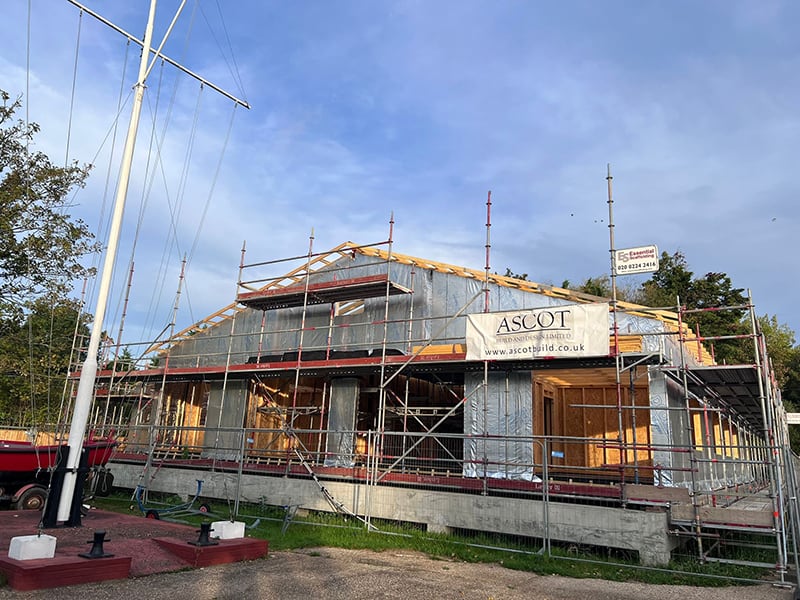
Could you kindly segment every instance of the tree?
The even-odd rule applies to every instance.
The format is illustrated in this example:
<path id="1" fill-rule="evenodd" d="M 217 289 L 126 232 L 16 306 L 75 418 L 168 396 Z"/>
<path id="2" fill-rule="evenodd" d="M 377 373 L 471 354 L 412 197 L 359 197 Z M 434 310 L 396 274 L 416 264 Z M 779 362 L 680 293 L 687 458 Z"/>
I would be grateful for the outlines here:
<path id="1" fill-rule="evenodd" d="M 0 319 L 20 323 L 25 304 L 46 294 L 51 299 L 66 299 L 74 281 L 89 274 L 91 270 L 81 265 L 81 259 L 99 248 L 85 223 L 70 216 L 68 198 L 73 189 L 84 186 L 90 166 L 80 166 L 75 162 L 65 167 L 56 167 L 44 153 L 29 150 L 40 127 L 36 124 L 14 119 L 14 114 L 21 106 L 21 98 L 11 101 L 8 93 L 0 89 L 0 231 Z"/>
<path id="2" fill-rule="evenodd" d="M 605 274 L 595 277 L 590 277 L 584 280 L 582 284 L 576 288 L 572 288 L 569 279 L 563 282 L 561 288 L 570 289 L 601 298 L 611 299 L 613 296 L 612 282 L 610 276 Z M 637 291 L 628 285 L 620 285 L 619 279 L 617 279 L 617 292 L 616 296 L 618 301 L 634 301 Z"/>
<path id="3" fill-rule="evenodd" d="M 31 149 L 40 126 L 14 119 L 22 104 L 19 97 L 12 101 L 8 93 L 0 89 L 0 418 L 5 424 L 34 425 L 57 417 L 47 412 L 56 401 L 60 402 L 74 341 L 76 323 L 80 315 L 84 325 L 88 317 L 81 314 L 78 302 L 69 299 L 73 281 L 93 273 L 80 262 L 86 255 L 99 249 L 85 222 L 71 217 L 69 199 L 73 190 L 84 185 L 90 169 L 75 162 L 65 167 L 55 166 L 45 154 Z"/>
<path id="4" fill-rule="evenodd" d="M 787 412 L 800 412 L 800 347 L 795 347 L 788 357 L 785 381 L 781 387 L 782 393 L 782 399 Z M 792 425 L 789 428 L 789 437 L 791 449 L 797 454 L 800 454 L 800 426 Z"/>
<path id="5" fill-rule="evenodd" d="M 88 336 L 87 315 L 81 313 L 78 301 L 62 301 L 57 305 L 52 305 L 45 298 L 33 302 L 26 319 L 20 323 L 5 320 L 0 336 L 0 422 L 22 426 L 31 426 L 55 421 L 58 417 L 55 410 L 60 404 L 70 363 L 76 330 L 76 323 L 80 315 L 81 321 L 77 331 L 79 335 Z M 71 360 L 76 361 L 83 357 L 73 356 Z"/>
<path id="6" fill-rule="evenodd" d="M 794 347 L 787 357 L 785 374 L 785 378 L 781 387 L 783 400 L 787 403 L 792 403 L 793 408 L 791 412 L 800 412 L 800 347 Z M 795 450 L 800 452 L 800 446 Z"/>
<path id="7" fill-rule="evenodd" d="M 119 351 L 114 358 L 109 359 L 104 368 L 107 369 L 113 369 L 118 373 L 123 373 L 121 374 L 138 369 L 137 368 L 136 360 L 130 351 L 129 347 L 125 346 L 120 353 Z"/>
<path id="8" fill-rule="evenodd" d="M 718 362 L 743 362 L 748 350 L 748 341 L 734 336 L 744 336 L 751 330 L 745 320 L 747 300 L 741 288 L 734 288 L 730 278 L 726 273 L 710 272 L 696 279 L 683 254 L 679 250 L 672 255 L 662 252 L 659 270 L 641 285 L 641 295 L 636 299 L 642 304 L 654 307 L 677 306 L 678 301 L 686 311 L 683 322 L 694 332 L 699 331 L 701 338 L 730 338 L 711 340 L 711 347 Z"/>
<path id="9" fill-rule="evenodd" d="M 640 295 L 636 300 L 641 304 L 652 307 L 675 307 L 679 297 L 683 303 L 692 284 L 693 272 L 688 269 L 687 262 L 682 252 L 678 251 L 671 255 L 663 251 L 659 263 L 659 270 L 654 273 L 649 280 L 645 281 L 641 286 Z"/>
<path id="10" fill-rule="evenodd" d="M 781 391 L 781 396 L 787 412 L 800 412 L 800 346 L 795 346 L 795 333 L 788 325 L 779 323 L 776 316 L 763 315 L 757 318 L 759 329 L 764 337 L 767 348 L 767 352 L 774 372 L 777 384 Z M 789 427 L 789 439 L 792 450 L 796 453 L 800 453 L 800 427 L 794 425 Z"/>
<path id="11" fill-rule="evenodd" d="M 585 280 L 577 290 L 577 291 L 600 297 L 610 298 L 612 295 L 612 289 L 610 279 L 608 275 L 603 275 L 594 278 L 590 277 Z"/>
<path id="12" fill-rule="evenodd" d="M 771 316 L 764 315 L 757 318 L 758 327 L 764 337 L 767 348 L 767 352 L 779 387 L 786 390 L 786 386 L 793 370 L 793 363 L 800 349 L 795 346 L 795 333 L 788 325 L 780 323 L 775 315 Z M 800 402 L 800 394 L 796 399 Z M 754 349 L 750 353 L 751 357 Z"/>
<path id="13" fill-rule="evenodd" d="M 527 281 L 528 279 L 528 274 L 526 273 L 519 274 L 515 273 L 509 268 L 507 266 L 504 276 L 507 277 L 523 280 Z"/>

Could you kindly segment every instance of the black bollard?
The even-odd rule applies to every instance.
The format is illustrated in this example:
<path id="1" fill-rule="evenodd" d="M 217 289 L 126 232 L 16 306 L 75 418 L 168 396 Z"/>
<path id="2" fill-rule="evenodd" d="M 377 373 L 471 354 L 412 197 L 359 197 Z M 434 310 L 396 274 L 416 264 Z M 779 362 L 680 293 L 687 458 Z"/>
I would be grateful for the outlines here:
<path id="1" fill-rule="evenodd" d="M 92 544 L 91 552 L 78 554 L 81 557 L 91 559 L 113 557 L 113 554 L 105 553 L 103 548 L 103 544 L 105 540 L 105 536 L 106 532 L 103 530 L 94 531 L 94 536 L 93 540 L 86 542 Z"/>
<path id="2" fill-rule="evenodd" d="M 219 541 L 214 541 L 210 539 L 211 523 L 205 522 L 206 523 L 201 523 L 200 527 L 198 540 L 195 542 L 188 542 L 189 544 L 197 546 L 207 546 L 218 545 Z"/>

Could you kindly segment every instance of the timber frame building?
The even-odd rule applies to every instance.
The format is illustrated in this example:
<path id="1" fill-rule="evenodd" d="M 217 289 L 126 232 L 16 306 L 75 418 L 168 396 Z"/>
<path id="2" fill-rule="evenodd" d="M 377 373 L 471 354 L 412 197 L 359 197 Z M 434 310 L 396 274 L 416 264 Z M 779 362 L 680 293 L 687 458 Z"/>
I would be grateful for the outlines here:
<path id="1" fill-rule="evenodd" d="M 642 563 L 666 565 L 675 549 L 691 547 L 703 561 L 735 562 L 723 548 L 728 531 L 755 533 L 772 541 L 778 572 L 787 570 L 794 518 L 788 501 L 795 484 L 788 445 L 786 417 L 751 306 L 753 365 L 715 365 L 705 341 L 685 329 L 680 310 L 651 309 L 489 273 L 394 253 L 391 241 L 363 246 L 347 242 L 327 251 L 246 266 L 243 252 L 237 297 L 231 305 L 151 348 L 160 365 L 124 374 L 101 372 L 98 379 L 106 393 L 96 403 L 96 426 L 117 427 L 125 436 L 112 464 L 119 485 L 180 493 L 192 487 L 198 469 L 204 469 L 204 494 L 230 500 L 351 513 L 371 525 L 383 519 L 419 524 L 432 531 L 482 531 L 526 537 L 549 546 L 551 540 L 636 551 Z M 468 350 L 470 317 L 507 311 L 531 314 L 589 305 L 604 312 L 603 351 L 590 355 L 476 359 Z"/>

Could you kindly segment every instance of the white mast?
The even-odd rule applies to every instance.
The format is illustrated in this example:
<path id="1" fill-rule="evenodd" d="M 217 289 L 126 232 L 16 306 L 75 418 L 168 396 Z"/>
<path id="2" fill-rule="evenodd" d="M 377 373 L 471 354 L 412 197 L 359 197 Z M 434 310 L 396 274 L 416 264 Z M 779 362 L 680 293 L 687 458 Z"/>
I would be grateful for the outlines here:
<path id="1" fill-rule="evenodd" d="M 145 86 L 157 0 L 151 0 L 149 15 L 143 42 L 138 78 L 134 87 L 135 91 L 131 117 L 124 149 L 107 248 L 102 269 L 97 304 L 86 358 L 82 367 L 68 441 L 69 451 L 65 476 L 59 502 L 57 520 L 61 522 L 68 520 L 75 488 L 79 463 L 92 400 L 97 368 L 97 357 L 117 251 L 139 121 Z"/>

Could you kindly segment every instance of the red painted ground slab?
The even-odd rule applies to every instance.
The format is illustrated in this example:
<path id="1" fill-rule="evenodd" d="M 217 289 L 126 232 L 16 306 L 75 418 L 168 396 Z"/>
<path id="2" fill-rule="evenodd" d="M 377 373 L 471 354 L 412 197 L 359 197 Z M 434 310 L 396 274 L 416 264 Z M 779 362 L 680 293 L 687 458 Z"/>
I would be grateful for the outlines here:
<path id="1" fill-rule="evenodd" d="M 202 567 L 233 562 L 263 558 L 267 555 L 268 545 L 266 540 L 247 538 L 221 540 L 215 545 L 199 546 L 170 538 L 154 538 L 155 542 L 193 567 Z"/>
<path id="2" fill-rule="evenodd" d="M 192 567 L 265 557 L 267 550 L 267 541 L 248 538 L 237 540 L 220 540 L 221 550 L 196 558 L 191 542 L 199 540 L 197 527 L 146 518 L 137 514 L 128 515 L 93 509 L 82 521 L 82 527 L 62 527 L 46 529 L 41 532 L 57 537 L 55 558 L 20 561 L 7 558 L 11 538 L 24 535 L 36 535 L 39 531 L 38 525 L 41 514 L 37 511 L 0 511 L 0 572 L 4 573 L 13 589 L 31 589 L 56 587 L 116 578 L 137 577 L 163 572 L 184 570 Z M 112 558 L 84 559 L 77 555 L 91 551 L 95 531 L 106 531 L 103 553 L 114 554 Z M 16 587 L 13 579 L 23 566 L 22 572 L 28 574 L 20 585 L 36 585 L 36 587 Z M 48 561 L 55 572 L 38 571 L 33 563 Z M 192 554 L 176 554 L 173 549 L 185 546 L 191 550 Z M 171 540 L 172 544 L 159 543 L 155 538 Z M 127 563 L 129 569 L 123 574 L 123 563 Z"/>
<path id="3" fill-rule="evenodd" d="M 118 557 L 87 559 L 78 557 L 56 556 L 51 559 L 18 560 L 6 557 L 0 557 L 0 570 L 5 576 L 10 587 L 16 590 L 30 590 L 60 587 L 85 583 L 128 578 L 130 573 L 131 557 Z"/>

